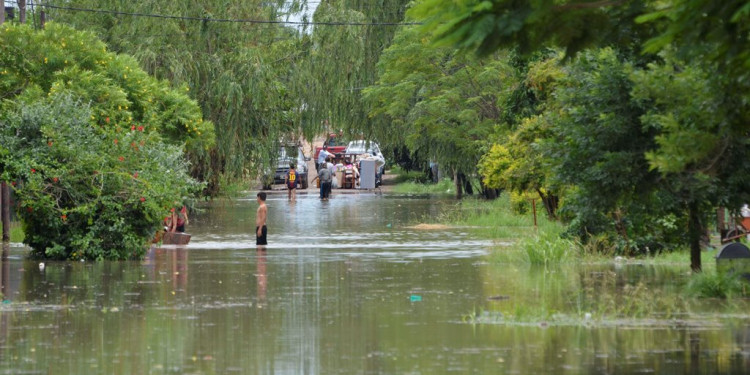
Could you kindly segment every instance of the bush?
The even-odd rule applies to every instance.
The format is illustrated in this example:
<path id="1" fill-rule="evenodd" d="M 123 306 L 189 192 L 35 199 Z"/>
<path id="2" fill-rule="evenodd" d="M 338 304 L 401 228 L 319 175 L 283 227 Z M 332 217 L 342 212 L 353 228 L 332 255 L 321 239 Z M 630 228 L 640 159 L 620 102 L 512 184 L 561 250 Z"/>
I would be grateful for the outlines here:
<path id="1" fill-rule="evenodd" d="M 553 265 L 568 262 L 575 259 L 580 247 L 572 241 L 560 237 L 554 234 L 543 234 L 521 240 L 518 244 L 520 251 L 520 257 L 522 261 L 532 264 L 545 265 Z"/>
<path id="2" fill-rule="evenodd" d="M 0 114 L 0 179 L 14 182 L 18 211 L 25 233 L 24 242 L 32 247 L 32 256 L 57 259 L 116 259 L 137 258 L 143 255 L 147 243 L 171 208 L 177 206 L 200 186 L 187 175 L 188 166 L 183 150 L 198 161 L 214 143 L 213 123 L 202 121 L 200 107 L 188 96 L 186 87 L 177 90 L 145 73 L 131 56 L 108 52 L 106 46 L 91 33 L 77 31 L 67 26 L 49 23 L 43 31 L 35 30 L 29 26 L 8 23 L 0 26 Z"/>
<path id="3" fill-rule="evenodd" d="M 116 259 L 139 258 L 144 254 L 147 245 L 171 207 L 178 206 L 183 198 L 201 187 L 187 175 L 187 165 L 180 148 L 163 143 L 157 133 L 148 133 L 136 128 L 127 132 L 106 131 L 89 125 L 90 107 L 74 99 L 69 95 L 55 95 L 48 99 L 23 106 L 17 111 L 6 114 L 0 138 L 13 157 L 5 160 L 5 170 L 18 182 L 12 184 L 17 198 L 17 208 L 25 233 L 24 243 L 32 247 L 31 256 L 55 259 Z"/>

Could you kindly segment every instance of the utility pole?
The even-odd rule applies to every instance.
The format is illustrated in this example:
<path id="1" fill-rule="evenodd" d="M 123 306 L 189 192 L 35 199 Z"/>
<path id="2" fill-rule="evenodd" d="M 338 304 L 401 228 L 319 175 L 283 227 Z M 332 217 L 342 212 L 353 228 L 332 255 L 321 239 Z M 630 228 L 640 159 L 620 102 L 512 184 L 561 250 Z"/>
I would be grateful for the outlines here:
<path id="1" fill-rule="evenodd" d="M 18 0 L 19 14 L 19 21 L 21 24 L 25 24 L 26 20 L 26 0 Z"/>
<path id="2" fill-rule="evenodd" d="M 9 189 L 6 182 L 4 180 L 0 185 L 0 200 L 1 202 L 0 213 L 2 224 L 2 242 L 10 242 L 10 198 Z"/>

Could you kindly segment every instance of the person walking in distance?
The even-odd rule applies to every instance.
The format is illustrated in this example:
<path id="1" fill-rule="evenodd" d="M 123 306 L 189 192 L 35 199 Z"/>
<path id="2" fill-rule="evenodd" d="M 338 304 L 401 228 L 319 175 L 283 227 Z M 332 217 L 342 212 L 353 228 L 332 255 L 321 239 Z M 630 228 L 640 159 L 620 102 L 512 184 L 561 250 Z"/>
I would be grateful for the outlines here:
<path id="1" fill-rule="evenodd" d="M 320 169 L 318 178 L 320 179 L 320 198 L 323 200 L 327 200 L 330 194 L 331 188 L 332 178 L 331 171 L 328 167 L 323 164 Z"/>
<path id="2" fill-rule="evenodd" d="M 288 190 L 288 200 L 293 201 L 296 199 L 296 191 L 298 180 L 298 176 L 295 167 L 294 163 L 290 163 L 290 168 L 285 177 L 285 184 Z"/>
<path id="3" fill-rule="evenodd" d="M 267 216 L 267 207 L 265 203 L 266 197 L 266 192 L 259 192 L 256 199 L 259 205 L 256 215 L 256 242 L 257 250 L 265 250 L 265 246 L 267 245 L 267 228 L 266 224 Z"/>
<path id="4" fill-rule="evenodd" d="M 316 167 L 318 171 L 319 172 L 321 168 L 327 167 L 326 166 L 326 160 L 335 156 L 335 155 L 327 151 L 329 146 L 325 145 L 324 145 L 318 156 Z"/>

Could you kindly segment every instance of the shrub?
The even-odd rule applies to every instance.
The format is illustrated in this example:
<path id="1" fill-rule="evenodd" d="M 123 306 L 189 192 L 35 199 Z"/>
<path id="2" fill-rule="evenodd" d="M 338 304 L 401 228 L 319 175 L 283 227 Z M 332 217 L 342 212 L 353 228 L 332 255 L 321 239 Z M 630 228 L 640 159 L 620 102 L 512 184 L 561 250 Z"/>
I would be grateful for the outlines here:
<path id="1" fill-rule="evenodd" d="M 32 256 L 57 259 L 114 259 L 139 258 L 144 252 L 144 247 L 170 208 L 176 206 L 200 186 L 187 175 L 187 164 L 183 149 L 194 160 L 199 159 L 214 142 L 213 124 L 202 121 L 200 107 L 187 94 L 187 87 L 176 89 L 146 74 L 130 56 L 108 52 L 106 46 L 91 33 L 77 31 L 67 26 L 50 23 L 40 32 L 28 26 L 9 23 L 0 27 L 0 118 L 0 179 L 14 181 L 19 213 L 25 233 L 24 242 L 32 247 Z"/>
<path id="2" fill-rule="evenodd" d="M 523 239 L 518 244 L 520 251 L 520 257 L 522 261 L 532 264 L 545 265 L 553 265 L 568 262 L 574 259 L 579 251 L 579 247 L 572 241 L 560 237 L 554 234 L 544 234 Z"/>
<path id="3" fill-rule="evenodd" d="M 179 205 L 183 198 L 201 186 L 187 175 L 187 165 L 180 148 L 163 143 L 157 133 L 147 133 L 136 129 L 126 132 L 109 132 L 89 126 L 90 108 L 68 95 L 55 95 L 46 100 L 23 106 L 17 111 L 5 115 L 1 138 L 13 157 L 5 161 L 6 172 L 14 176 L 17 181 L 14 187 L 17 199 L 17 208 L 25 233 L 24 242 L 32 247 L 31 256 L 56 259 L 116 259 L 139 258 L 145 253 L 146 245 L 171 207 Z"/>

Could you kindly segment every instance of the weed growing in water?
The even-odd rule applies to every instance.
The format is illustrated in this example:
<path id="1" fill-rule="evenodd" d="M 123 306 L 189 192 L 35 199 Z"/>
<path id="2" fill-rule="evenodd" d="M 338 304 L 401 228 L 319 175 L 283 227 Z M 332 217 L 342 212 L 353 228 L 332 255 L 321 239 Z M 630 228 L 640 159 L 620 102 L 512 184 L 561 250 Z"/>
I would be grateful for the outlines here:
<path id="1" fill-rule="evenodd" d="M 535 236 L 521 240 L 517 247 L 520 251 L 520 260 L 526 263 L 541 265 L 548 265 L 566 263 L 576 260 L 580 252 L 577 244 L 572 241 L 560 237 L 556 234 L 552 234 L 544 233 L 544 234 Z"/>
<path id="2" fill-rule="evenodd" d="M 745 292 L 747 285 L 738 275 L 730 272 L 703 272 L 692 275 L 686 289 L 689 296 L 708 298 L 721 298 L 728 299 L 737 296 L 742 296 L 746 294 Z"/>

